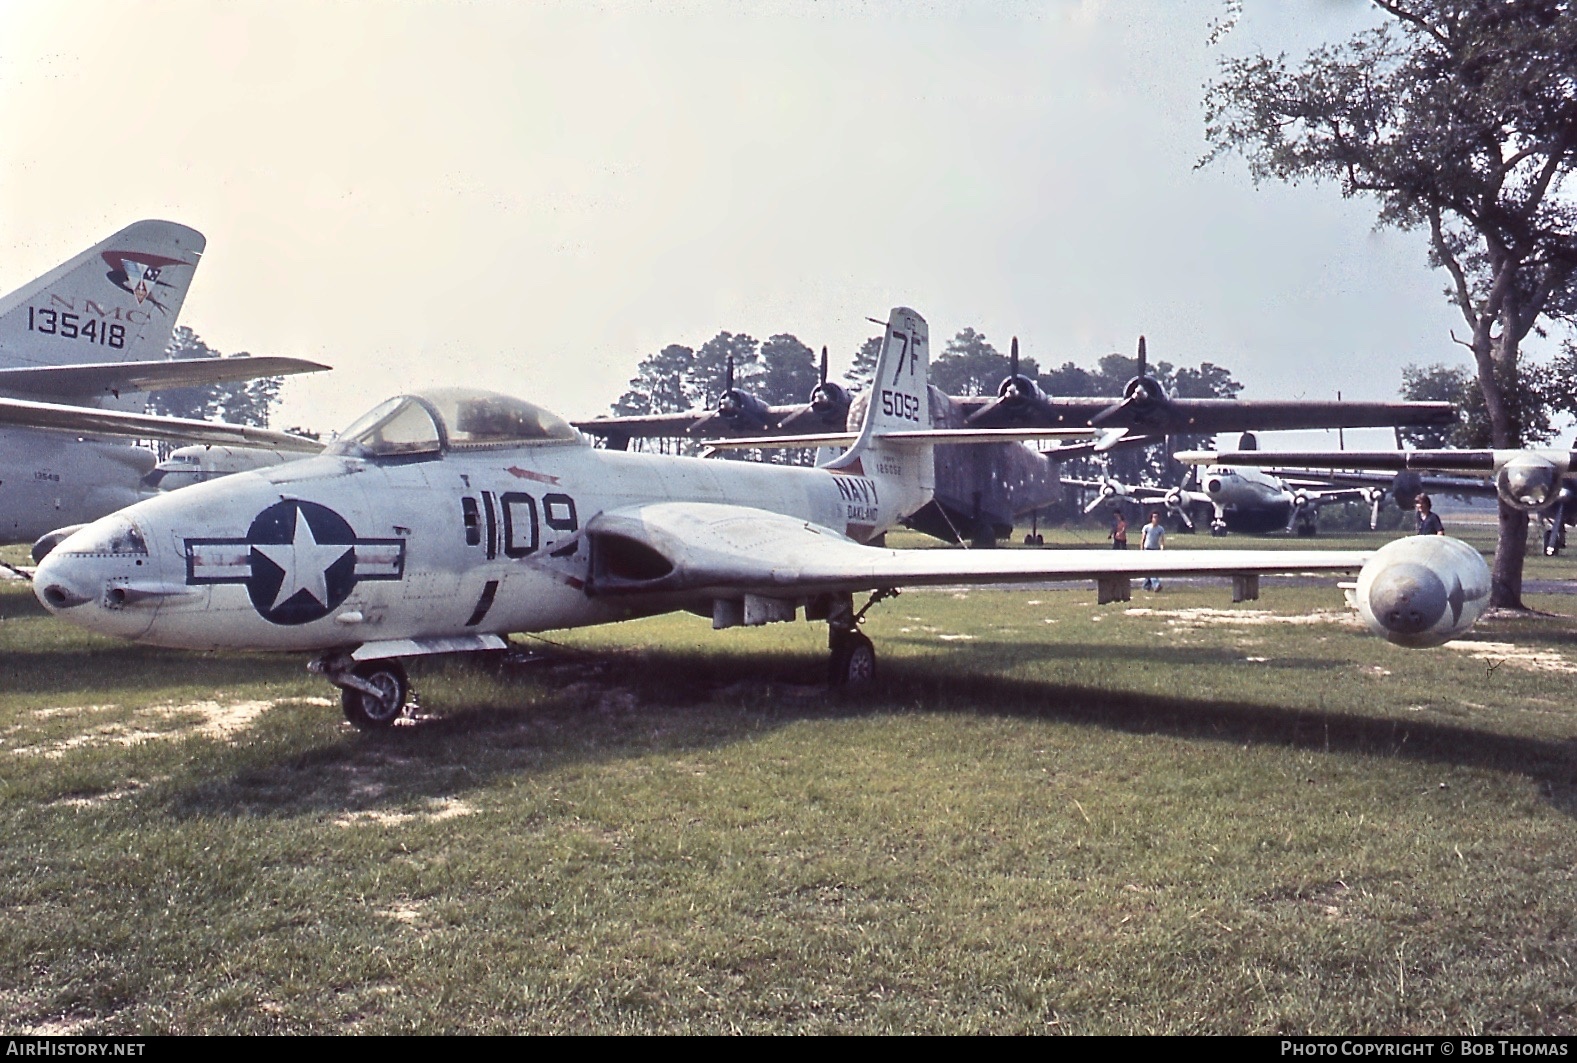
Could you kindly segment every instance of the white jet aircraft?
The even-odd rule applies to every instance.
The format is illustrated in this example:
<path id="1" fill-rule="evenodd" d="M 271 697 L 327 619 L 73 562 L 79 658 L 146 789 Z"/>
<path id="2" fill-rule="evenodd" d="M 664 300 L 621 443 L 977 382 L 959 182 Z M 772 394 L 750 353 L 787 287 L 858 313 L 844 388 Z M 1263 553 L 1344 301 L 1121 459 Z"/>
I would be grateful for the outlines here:
<path id="1" fill-rule="evenodd" d="M 201 233 L 175 222 L 138 221 L 0 300 L 0 542 L 33 541 L 62 526 L 79 525 L 129 505 L 150 493 L 141 482 L 158 460 L 151 450 L 102 437 L 264 445 L 303 453 L 317 449 L 317 444 L 266 429 L 144 415 L 145 392 L 325 369 L 323 365 L 292 358 L 264 357 L 170 360 L 164 350 L 206 242 Z"/>
<path id="2" fill-rule="evenodd" d="M 711 617 L 715 629 L 805 618 L 828 622 L 833 683 L 870 680 L 877 662 L 852 596 L 869 591 L 874 602 L 903 586 L 1095 579 L 1103 600 L 1124 599 L 1133 576 L 1230 575 L 1238 598 L 1256 597 L 1261 573 L 1358 571 L 1358 605 L 1374 630 L 1403 645 L 1436 644 L 1468 629 L 1487 603 L 1490 573 L 1475 550 L 1443 536 L 1403 541 L 1376 552 L 896 550 L 867 545 L 931 499 L 934 443 L 965 439 L 958 431 L 932 432 L 927 324 L 914 310 L 895 308 L 875 370 L 874 393 L 852 448 L 819 468 L 772 466 L 595 449 L 566 423 L 529 402 L 456 387 L 390 399 L 351 425 L 321 456 L 214 481 L 138 503 L 70 535 L 38 566 L 34 592 L 53 614 L 94 631 L 171 648 L 313 651 L 312 668 L 341 688 L 345 714 L 360 728 L 387 726 L 402 713 L 408 691 L 404 656 L 504 649 L 506 634 L 598 624 L 681 609 Z"/>

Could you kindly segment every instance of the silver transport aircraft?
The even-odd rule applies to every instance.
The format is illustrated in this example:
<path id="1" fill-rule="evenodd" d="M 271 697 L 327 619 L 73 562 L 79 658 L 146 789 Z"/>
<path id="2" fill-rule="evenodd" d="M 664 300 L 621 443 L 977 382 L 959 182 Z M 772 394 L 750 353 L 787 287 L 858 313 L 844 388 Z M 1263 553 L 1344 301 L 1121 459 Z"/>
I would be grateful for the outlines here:
<path id="1" fill-rule="evenodd" d="M 158 461 L 154 453 L 125 439 L 161 439 L 189 443 L 252 443 L 306 453 L 318 444 L 266 429 L 145 415 L 146 392 L 325 369 L 323 365 L 294 358 L 264 357 L 170 360 L 164 352 L 205 245 L 201 232 L 172 222 L 148 220 L 134 223 L 0 300 L 0 542 L 29 542 L 64 526 L 82 524 L 124 507 L 152 493 L 143 481 Z"/>
<path id="2" fill-rule="evenodd" d="M 868 682 L 876 672 L 876 651 L 858 627 L 866 608 L 900 587 L 1094 579 L 1102 601 L 1125 599 L 1130 579 L 1147 575 L 1232 577 L 1236 598 L 1256 598 L 1263 573 L 1359 571 L 1356 602 L 1372 630 L 1401 645 L 1435 645 L 1468 630 L 1488 602 L 1489 572 L 1477 551 L 1444 536 L 1401 540 L 1372 553 L 1307 551 L 897 550 L 868 545 L 932 497 L 934 444 L 968 441 L 967 431 L 931 429 L 927 324 L 917 312 L 895 307 L 888 320 L 870 401 L 851 449 L 816 469 L 598 450 L 564 421 L 530 403 L 478 390 L 451 388 L 389 399 L 351 425 L 321 456 L 204 483 L 138 503 L 70 535 L 37 567 L 33 587 L 50 613 L 90 630 L 154 645 L 207 650 L 292 651 L 314 654 L 310 668 L 341 688 L 344 712 L 359 728 L 387 727 L 403 713 L 409 686 L 401 660 L 419 655 L 504 649 L 506 634 L 594 625 L 678 610 L 700 613 L 718 629 L 806 619 L 828 623 L 832 683 Z M 856 593 L 872 599 L 856 611 Z"/>
<path id="3" fill-rule="evenodd" d="M 1329 484 L 1284 478 L 1248 465 L 1212 464 L 1190 476 L 1183 486 L 1169 488 L 1127 484 L 1108 478 L 1096 481 L 1067 480 L 1063 481 L 1096 492 L 1084 511 L 1089 514 L 1102 505 L 1128 503 L 1148 509 L 1165 510 L 1191 530 L 1194 526 L 1192 507 L 1211 506 L 1210 530 L 1212 535 L 1286 533 L 1306 537 L 1316 535 L 1319 506 L 1360 499 L 1376 505 L 1376 516 L 1371 519 L 1371 528 L 1377 521 L 1377 501 L 1386 495 L 1380 487 L 1333 487 Z"/>
<path id="4" fill-rule="evenodd" d="M 1510 508 L 1544 520 L 1544 554 L 1554 556 L 1565 546 L 1565 527 L 1577 522 L 1577 451 L 1543 448 L 1505 449 L 1442 449 L 1435 450 L 1226 452 L 1184 451 L 1174 456 L 1182 463 L 1196 465 L 1225 462 L 1310 470 L 1313 475 L 1356 482 L 1366 478 L 1346 470 L 1376 470 L 1412 476 L 1415 486 L 1448 493 L 1493 495 Z M 1420 472 L 1484 478 L 1475 482 L 1445 483 L 1419 477 Z"/>

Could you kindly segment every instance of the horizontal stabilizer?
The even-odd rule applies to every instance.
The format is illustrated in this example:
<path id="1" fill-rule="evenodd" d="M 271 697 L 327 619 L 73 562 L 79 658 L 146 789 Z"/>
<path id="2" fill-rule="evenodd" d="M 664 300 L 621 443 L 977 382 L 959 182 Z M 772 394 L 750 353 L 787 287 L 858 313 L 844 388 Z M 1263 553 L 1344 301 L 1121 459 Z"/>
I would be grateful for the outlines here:
<path id="1" fill-rule="evenodd" d="M 75 406 L 0 398 L 0 424 L 68 432 L 80 435 L 162 440 L 175 442 L 263 447 L 294 453 L 313 454 L 322 450 L 323 444 L 317 440 L 253 426 L 105 410 Z"/>
<path id="2" fill-rule="evenodd" d="M 78 398 L 126 392 L 144 392 L 322 371 L 330 367 L 319 363 L 295 358 L 268 356 L 238 356 L 233 357 L 20 367 L 0 369 L 0 391 L 64 398 Z"/>

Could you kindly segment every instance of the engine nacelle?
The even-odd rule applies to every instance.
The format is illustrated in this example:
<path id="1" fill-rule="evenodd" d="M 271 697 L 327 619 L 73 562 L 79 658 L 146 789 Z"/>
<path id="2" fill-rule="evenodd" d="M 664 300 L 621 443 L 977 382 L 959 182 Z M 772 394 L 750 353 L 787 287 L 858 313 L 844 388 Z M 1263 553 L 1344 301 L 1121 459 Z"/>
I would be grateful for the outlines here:
<path id="1" fill-rule="evenodd" d="M 1355 604 L 1370 630 L 1396 644 L 1413 648 L 1437 646 L 1467 632 L 1487 608 L 1490 592 L 1490 569 L 1478 551 L 1459 540 L 1436 534 L 1397 539 L 1379 550 L 1361 569 L 1355 593 Z"/>
<path id="2" fill-rule="evenodd" d="M 772 414 L 767 404 L 748 392 L 735 388 L 730 388 L 724 392 L 719 401 L 717 413 L 734 424 L 758 428 L 769 428 L 773 426 Z"/>
<path id="3" fill-rule="evenodd" d="M 1500 499 L 1513 508 L 1530 513 L 1540 511 L 1553 501 L 1559 486 L 1561 472 L 1552 461 L 1537 454 L 1525 453 L 1511 458 L 1495 473 L 1495 485 Z"/>
<path id="4" fill-rule="evenodd" d="M 848 391 L 836 383 L 824 380 L 813 389 L 809 397 L 809 405 L 816 416 L 827 424 L 837 424 L 840 428 L 846 424 L 851 402 L 851 396 Z"/>
<path id="5" fill-rule="evenodd" d="M 1123 389 L 1124 400 L 1136 405 L 1158 405 L 1167 402 L 1167 395 L 1161 383 L 1153 377 L 1146 375 L 1138 375 L 1128 380 Z"/>
<path id="6" fill-rule="evenodd" d="M 1023 374 L 1010 374 L 1001 381 L 998 387 L 997 394 L 999 400 L 1006 400 L 1015 405 L 1029 407 L 1042 406 L 1048 401 L 1048 397 L 1035 381 Z"/>

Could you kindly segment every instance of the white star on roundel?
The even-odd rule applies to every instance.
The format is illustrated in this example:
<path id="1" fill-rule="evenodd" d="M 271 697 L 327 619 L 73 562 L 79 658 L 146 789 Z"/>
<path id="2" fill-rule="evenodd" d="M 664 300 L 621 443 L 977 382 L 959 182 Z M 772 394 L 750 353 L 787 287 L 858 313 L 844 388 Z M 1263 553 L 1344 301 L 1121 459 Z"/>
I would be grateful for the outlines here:
<path id="1" fill-rule="evenodd" d="M 290 544 L 254 544 L 253 548 L 284 571 L 278 592 L 269 608 L 271 613 L 303 589 L 321 605 L 328 606 L 326 571 L 354 547 L 346 544 L 321 545 L 315 540 L 311 527 L 299 507 L 295 513 L 293 540 Z"/>

